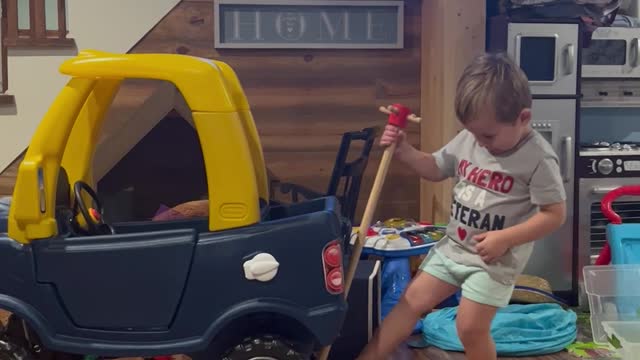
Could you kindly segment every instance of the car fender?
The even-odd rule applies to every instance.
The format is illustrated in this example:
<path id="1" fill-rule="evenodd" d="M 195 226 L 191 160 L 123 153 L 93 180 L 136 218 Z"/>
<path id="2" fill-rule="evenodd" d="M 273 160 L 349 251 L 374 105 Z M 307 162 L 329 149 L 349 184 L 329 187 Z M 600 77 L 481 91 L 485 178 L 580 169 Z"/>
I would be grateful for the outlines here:
<path id="1" fill-rule="evenodd" d="M 0 308 L 9 312 L 10 312 L 26 322 L 29 328 L 33 330 L 38 336 L 45 347 L 49 347 L 52 342 L 48 324 L 44 316 L 35 308 L 29 304 L 14 297 L 0 294 Z"/>
<path id="2" fill-rule="evenodd" d="M 314 342 L 322 344 L 331 343 L 342 324 L 346 308 L 346 304 L 330 303 L 325 306 L 317 308 L 309 309 L 299 305 L 279 299 L 258 299 L 238 304 L 230 308 L 212 324 L 208 329 L 205 338 L 210 342 L 215 341 L 216 337 L 229 325 L 238 320 L 249 315 L 264 313 L 270 313 L 285 317 L 295 321 L 305 328 L 312 337 Z"/>

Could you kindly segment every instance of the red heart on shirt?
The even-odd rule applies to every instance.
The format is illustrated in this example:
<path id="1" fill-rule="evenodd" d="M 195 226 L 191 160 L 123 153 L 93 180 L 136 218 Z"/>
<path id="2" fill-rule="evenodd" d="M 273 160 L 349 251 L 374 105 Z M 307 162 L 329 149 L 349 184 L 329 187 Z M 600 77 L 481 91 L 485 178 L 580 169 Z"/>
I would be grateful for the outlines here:
<path id="1" fill-rule="evenodd" d="M 459 227 L 457 230 L 458 235 L 461 241 L 463 241 L 465 240 L 467 235 L 467 231 L 463 228 Z"/>

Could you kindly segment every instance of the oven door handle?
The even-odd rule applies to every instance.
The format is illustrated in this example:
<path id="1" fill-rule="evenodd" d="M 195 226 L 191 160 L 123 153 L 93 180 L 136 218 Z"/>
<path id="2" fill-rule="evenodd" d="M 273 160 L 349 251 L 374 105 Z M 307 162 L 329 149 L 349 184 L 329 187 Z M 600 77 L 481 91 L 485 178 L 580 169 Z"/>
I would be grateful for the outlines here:
<path id="1" fill-rule="evenodd" d="M 592 187 L 591 193 L 595 195 L 603 195 L 608 193 L 618 188 L 619 187 L 594 187 L 593 189 Z"/>
<path id="2" fill-rule="evenodd" d="M 631 41 L 631 45 L 629 49 L 629 62 L 630 66 L 634 68 L 638 66 L 638 63 L 640 59 L 640 39 L 638 38 L 633 38 Z"/>
<path id="3" fill-rule="evenodd" d="M 516 64 L 521 67 L 520 59 L 521 61 L 520 56 L 522 40 L 522 36 L 521 34 L 517 34 L 514 38 L 515 42 L 514 50 L 515 54 L 512 54 L 515 59 Z"/>
<path id="4" fill-rule="evenodd" d="M 573 73 L 573 69 L 575 64 L 575 48 L 574 44 L 567 44 L 564 50 L 564 75 L 570 75 Z"/>
<path id="5" fill-rule="evenodd" d="M 571 136 L 567 136 L 563 138 L 563 148 L 564 146 L 563 153 L 564 158 L 562 164 L 562 177 L 564 182 L 567 183 L 572 180 L 572 175 L 573 171 L 572 171 L 574 159 L 573 154 L 573 140 Z"/>

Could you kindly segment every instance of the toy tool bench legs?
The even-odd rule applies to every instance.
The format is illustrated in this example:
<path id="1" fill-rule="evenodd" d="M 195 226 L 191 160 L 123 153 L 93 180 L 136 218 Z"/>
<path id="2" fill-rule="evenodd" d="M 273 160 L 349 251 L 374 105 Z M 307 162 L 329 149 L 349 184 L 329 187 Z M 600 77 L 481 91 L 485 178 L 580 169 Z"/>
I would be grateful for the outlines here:
<path id="1" fill-rule="evenodd" d="M 59 70 L 70 78 L 38 125 L 19 168 L 7 221 L 7 231 L 0 234 L 0 307 L 11 312 L 22 331 L 1 333 L 34 357 L 38 351 L 106 357 L 145 357 L 186 354 L 196 359 L 307 359 L 313 351 L 332 343 L 339 336 L 347 311 L 343 253 L 350 234 L 335 197 L 325 197 L 286 206 L 270 206 L 268 182 L 262 149 L 250 108 L 239 81 L 231 67 L 220 61 L 175 54 L 113 54 L 89 50 L 63 62 Z M 189 107 L 202 152 L 209 196 L 207 217 L 172 221 L 110 222 L 95 191 L 92 160 L 104 118 L 123 79 L 158 79 L 174 84 Z"/>

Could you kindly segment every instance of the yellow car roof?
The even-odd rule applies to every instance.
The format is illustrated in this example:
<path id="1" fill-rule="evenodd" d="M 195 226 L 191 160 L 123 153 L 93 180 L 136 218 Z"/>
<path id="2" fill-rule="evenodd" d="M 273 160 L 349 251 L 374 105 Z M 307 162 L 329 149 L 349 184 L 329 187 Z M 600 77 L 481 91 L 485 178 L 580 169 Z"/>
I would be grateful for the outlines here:
<path id="1" fill-rule="evenodd" d="M 84 50 L 77 56 L 63 62 L 59 69 L 61 73 L 74 77 L 99 79 L 100 78 L 122 79 L 131 78 L 164 80 L 173 83 L 183 95 L 192 111 L 197 112 L 233 112 L 238 110 L 234 102 L 228 84 L 224 80 L 220 62 L 192 56 L 176 54 L 116 54 L 92 50 Z"/>

